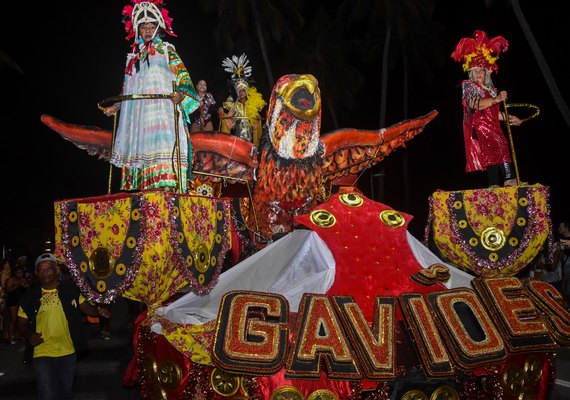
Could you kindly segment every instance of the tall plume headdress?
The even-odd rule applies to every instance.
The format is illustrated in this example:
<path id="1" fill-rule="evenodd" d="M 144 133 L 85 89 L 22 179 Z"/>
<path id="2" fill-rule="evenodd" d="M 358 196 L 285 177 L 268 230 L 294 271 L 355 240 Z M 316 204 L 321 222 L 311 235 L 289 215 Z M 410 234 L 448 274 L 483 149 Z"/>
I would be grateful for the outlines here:
<path id="1" fill-rule="evenodd" d="M 475 30 L 472 37 L 462 38 L 457 45 L 451 56 L 454 61 L 463 63 L 463 70 L 466 71 L 476 67 L 486 68 L 492 71 L 498 71 L 497 61 L 501 52 L 507 52 L 509 43 L 503 36 L 496 36 L 489 39 L 484 31 L 480 30 Z"/>
<path id="2" fill-rule="evenodd" d="M 245 53 L 242 53 L 239 57 L 234 54 L 231 58 L 227 57 L 222 61 L 222 66 L 224 67 L 224 71 L 231 73 L 231 79 L 233 83 L 236 93 L 237 93 L 242 89 L 249 89 L 249 80 L 251 76 L 252 71 L 252 67 L 248 65 L 249 61 Z"/>
<path id="3" fill-rule="evenodd" d="M 134 38 L 136 42 L 138 35 L 138 28 L 141 23 L 153 23 L 157 24 L 157 28 L 162 28 L 169 36 L 176 36 L 172 29 L 172 19 L 168 14 L 168 10 L 163 6 L 165 1 L 161 0 L 141 1 L 143 0 L 131 0 L 131 4 L 125 6 L 122 11 L 123 17 L 123 21 L 125 25 L 125 29 L 127 33 L 126 40 L 130 40 Z"/>

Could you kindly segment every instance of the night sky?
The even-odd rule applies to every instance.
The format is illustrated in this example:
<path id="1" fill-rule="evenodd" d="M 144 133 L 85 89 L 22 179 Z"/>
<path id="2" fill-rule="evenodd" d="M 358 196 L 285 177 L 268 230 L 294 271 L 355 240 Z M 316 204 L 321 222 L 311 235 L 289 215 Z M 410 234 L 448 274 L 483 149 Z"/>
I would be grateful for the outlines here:
<path id="1" fill-rule="evenodd" d="M 96 108 L 99 100 L 119 94 L 122 82 L 125 58 L 129 48 L 121 18 L 124 1 L 59 1 L 35 3 L 13 1 L 3 7 L 3 44 L 0 48 L 1 128 L 3 207 L 0 223 L 0 244 L 13 258 L 25 253 L 35 258 L 45 240 L 53 238 L 53 203 L 57 200 L 106 195 L 110 165 L 89 155 L 41 124 L 40 115 L 49 113 L 63 121 L 112 129 L 112 119 L 106 117 Z M 486 187 L 486 173 L 466 173 L 461 123 L 460 84 L 466 74 L 449 56 L 460 38 L 471 35 L 475 29 L 485 30 L 490 37 L 502 34 L 510 43 L 509 50 L 499 58 L 499 74 L 492 76 L 497 89 L 509 91 L 509 102 L 534 104 L 540 107 L 540 115 L 522 126 L 512 128 L 521 180 L 550 186 L 553 222 L 570 217 L 570 208 L 563 195 L 567 181 L 570 130 L 556 104 L 508 1 L 435 1 L 431 17 L 422 22 L 404 23 L 392 33 L 385 127 L 436 109 L 440 115 L 403 149 L 398 149 L 376 168 L 361 177 L 360 183 L 366 196 L 380 195 L 382 202 L 414 216 L 409 230 L 420 239 L 427 217 L 429 196 L 436 190 L 460 190 Z M 321 83 L 322 103 L 331 102 L 336 118 L 324 107 L 322 118 L 322 134 L 337 128 L 380 129 L 380 94 L 383 42 L 376 36 L 384 27 L 361 18 L 348 27 L 335 20 L 347 4 L 366 6 L 371 1 L 296 1 L 298 10 L 285 10 L 284 22 L 292 36 L 284 35 L 280 43 L 269 37 L 267 45 L 274 80 L 287 73 L 312 73 Z M 168 39 L 177 49 L 195 82 L 204 78 L 219 104 L 227 97 L 227 75 L 220 65 L 224 57 L 245 52 L 251 61 L 258 91 L 268 100 L 271 90 L 252 22 L 244 28 L 226 29 L 234 41 L 231 45 L 215 44 L 220 21 L 215 12 L 200 7 L 201 1 L 169 0 L 167 4 L 178 37 Z M 520 1 L 521 7 L 565 101 L 570 102 L 568 73 L 570 32 L 566 14 L 559 9 L 561 2 Z M 413 41 L 416 56 L 408 58 L 410 64 L 407 96 L 403 95 L 404 81 L 401 45 L 396 32 L 424 31 Z M 509 110 L 520 118 L 531 114 L 530 110 Z M 383 186 L 371 177 L 385 172 Z M 328 31 L 324 33 L 315 28 L 326 25 Z M 119 189 L 115 181 L 113 193 Z"/>

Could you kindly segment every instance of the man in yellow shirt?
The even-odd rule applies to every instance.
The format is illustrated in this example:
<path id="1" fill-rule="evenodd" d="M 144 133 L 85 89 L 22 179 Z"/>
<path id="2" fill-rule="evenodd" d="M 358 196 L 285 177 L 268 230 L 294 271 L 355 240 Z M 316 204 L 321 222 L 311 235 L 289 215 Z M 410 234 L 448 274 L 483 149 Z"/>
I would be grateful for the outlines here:
<path id="1" fill-rule="evenodd" d="M 96 307 L 85 300 L 76 286 L 70 281 L 61 276 L 57 260 L 52 253 L 44 253 L 38 257 L 35 263 L 35 271 L 38 278 L 39 284 L 28 291 L 21 299 L 18 314 L 18 329 L 20 333 L 28 342 L 33 353 L 32 361 L 36 377 L 40 400 L 63 400 L 72 399 L 73 385 L 77 363 L 77 354 L 86 349 L 87 344 L 82 317 L 82 313 L 110 318 L 108 311 L 100 307 Z"/>

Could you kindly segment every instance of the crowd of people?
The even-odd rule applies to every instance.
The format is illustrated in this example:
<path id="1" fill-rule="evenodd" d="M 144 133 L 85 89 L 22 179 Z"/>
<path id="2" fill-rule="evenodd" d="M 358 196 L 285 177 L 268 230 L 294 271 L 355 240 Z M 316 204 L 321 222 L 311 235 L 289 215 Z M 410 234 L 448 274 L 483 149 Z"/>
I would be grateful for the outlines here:
<path id="1" fill-rule="evenodd" d="M 0 327 L 1 337 L 4 342 L 11 344 L 16 344 L 22 340 L 16 328 L 18 308 L 22 297 L 35 282 L 35 276 L 27 264 L 27 256 L 19 256 L 13 265 L 8 258 L 3 260 L 2 267 L 0 274 Z"/>
<path id="2" fill-rule="evenodd" d="M 549 250 L 546 245 L 544 249 L 537 257 L 532 266 L 531 274 L 534 278 L 542 280 L 549 283 L 553 286 L 561 293 L 565 308 L 570 310 L 570 220 L 562 220 L 557 224 L 555 235 L 556 240 L 554 241 L 553 248 Z"/>

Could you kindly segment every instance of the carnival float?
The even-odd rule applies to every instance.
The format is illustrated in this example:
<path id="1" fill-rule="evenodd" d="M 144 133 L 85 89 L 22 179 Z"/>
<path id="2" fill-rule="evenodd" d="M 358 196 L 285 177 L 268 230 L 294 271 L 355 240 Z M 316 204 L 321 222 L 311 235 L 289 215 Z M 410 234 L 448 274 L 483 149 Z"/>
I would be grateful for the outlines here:
<path id="1" fill-rule="evenodd" d="M 354 184 L 354 177 L 377 163 L 422 132 L 437 115 L 437 111 L 378 130 L 343 129 L 321 134 L 321 96 L 317 79 L 309 74 L 281 76 L 272 91 L 259 149 L 249 141 L 218 132 L 192 133 L 194 182 L 188 192 L 152 190 L 61 200 L 54 204 L 57 258 L 69 268 L 72 278 L 89 301 L 108 304 L 120 296 L 144 303 L 145 311 L 136 319 L 133 359 L 123 380 L 139 384 L 144 399 L 269 399 L 273 400 L 362 399 L 546 399 L 554 379 L 556 348 L 570 344 L 570 315 L 561 305 L 561 295 L 548 283 L 516 277 L 552 238 L 547 186 L 534 185 L 435 193 L 428 199 L 430 212 L 423 243 L 415 239 L 406 229 L 413 216 L 366 197 Z M 44 114 L 42 123 L 90 154 L 108 160 L 113 146 L 113 132 L 98 127 L 69 123 Z M 241 185 L 240 196 L 229 195 L 234 185 Z"/>

